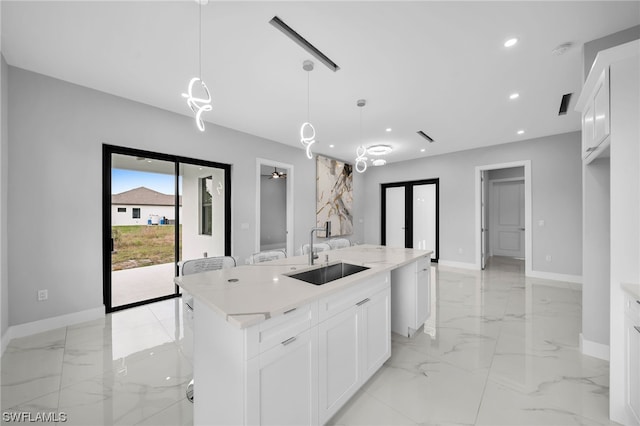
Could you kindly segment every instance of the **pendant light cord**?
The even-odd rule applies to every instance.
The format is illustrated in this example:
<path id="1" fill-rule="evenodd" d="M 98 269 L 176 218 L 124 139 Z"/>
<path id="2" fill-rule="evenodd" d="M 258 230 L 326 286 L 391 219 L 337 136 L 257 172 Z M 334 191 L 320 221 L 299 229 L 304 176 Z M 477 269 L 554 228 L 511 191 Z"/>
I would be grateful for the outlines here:
<path id="1" fill-rule="evenodd" d="M 199 6 L 199 48 L 198 46 L 199 52 L 199 77 L 201 81 L 202 79 L 202 40 L 201 42 L 202 36 L 202 0 L 198 0 Z"/>
<path id="2" fill-rule="evenodd" d="M 310 71 L 308 71 L 307 74 L 308 79 L 307 84 L 307 122 L 310 122 Z"/>

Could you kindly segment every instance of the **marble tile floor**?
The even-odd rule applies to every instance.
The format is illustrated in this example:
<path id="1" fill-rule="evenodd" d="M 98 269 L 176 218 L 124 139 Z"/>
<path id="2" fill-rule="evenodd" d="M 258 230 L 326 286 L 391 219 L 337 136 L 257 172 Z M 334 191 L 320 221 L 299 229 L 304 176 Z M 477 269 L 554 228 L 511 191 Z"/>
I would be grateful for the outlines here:
<path id="1" fill-rule="evenodd" d="M 437 297 L 428 334 L 421 330 L 411 339 L 393 334 L 393 356 L 356 395 L 329 422 L 333 425 L 610 425 L 608 418 L 608 362 L 581 355 L 577 347 L 581 318 L 581 291 L 575 284 L 525 278 L 523 261 L 494 257 L 487 269 L 481 273 L 439 266 L 432 268 L 432 293 Z M 192 405 L 186 400 L 184 391 L 192 372 L 184 337 L 180 300 L 170 300 L 115 313 L 102 319 L 11 341 L 2 359 L 1 386 L 3 424 L 8 424 L 4 413 L 64 413 L 67 425 L 192 425 Z"/>

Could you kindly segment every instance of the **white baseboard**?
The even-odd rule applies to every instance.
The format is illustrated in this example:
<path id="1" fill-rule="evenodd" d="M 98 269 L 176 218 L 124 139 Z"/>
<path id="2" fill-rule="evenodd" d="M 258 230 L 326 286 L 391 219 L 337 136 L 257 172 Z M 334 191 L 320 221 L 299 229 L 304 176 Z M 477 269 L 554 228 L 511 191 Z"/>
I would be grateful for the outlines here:
<path id="1" fill-rule="evenodd" d="M 78 312 L 40 320 L 13 326 L 10 326 L 2 337 L 2 350 L 1 354 L 3 354 L 7 346 L 12 339 L 23 337 L 51 330 L 76 324 L 101 318 L 105 316 L 105 311 L 104 306 L 99 307 Z"/>
<path id="2" fill-rule="evenodd" d="M 579 338 L 580 345 L 580 349 L 582 354 L 586 355 L 607 361 L 611 360 L 610 359 L 610 346 L 588 340 L 584 338 L 582 333 L 580 333 Z"/>
<path id="3" fill-rule="evenodd" d="M 463 269 L 478 270 L 479 270 L 478 266 L 474 263 L 459 262 L 440 259 L 438 261 L 438 265 L 446 266 L 451 267 Z"/>
<path id="4" fill-rule="evenodd" d="M 539 278 L 548 280 L 559 281 L 567 282 L 577 284 L 582 284 L 582 276 L 578 275 L 563 274 L 557 273 L 537 271 L 531 271 L 527 276 L 535 278 Z"/>

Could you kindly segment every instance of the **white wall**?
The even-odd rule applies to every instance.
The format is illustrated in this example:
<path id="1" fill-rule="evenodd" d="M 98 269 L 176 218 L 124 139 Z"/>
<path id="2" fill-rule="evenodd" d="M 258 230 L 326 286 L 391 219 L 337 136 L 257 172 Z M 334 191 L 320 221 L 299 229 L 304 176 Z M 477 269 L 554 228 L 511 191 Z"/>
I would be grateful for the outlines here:
<path id="1" fill-rule="evenodd" d="M 160 218 L 165 217 L 171 220 L 175 220 L 175 210 L 174 206 L 162 206 L 140 205 L 120 205 L 112 204 L 112 225 L 116 226 L 127 225 L 148 225 L 148 220 L 150 215 L 158 215 Z M 133 208 L 140 208 L 140 219 L 134 219 L 133 217 Z M 118 212 L 118 208 L 126 208 L 126 212 Z"/>
<path id="2" fill-rule="evenodd" d="M 8 179 L 12 182 L 8 195 L 8 233 L 9 292 L 11 296 L 9 324 L 14 325 L 96 308 L 102 306 L 102 212 L 101 199 L 102 177 L 102 147 L 104 143 L 231 164 L 232 212 L 232 255 L 248 258 L 255 248 L 256 157 L 273 158 L 295 166 L 297 171 L 294 186 L 296 204 L 294 225 L 295 245 L 300 246 L 307 238 L 315 222 L 315 161 L 307 160 L 302 150 L 208 123 L 204 134 L 198 131 L 192 117 L 179 115 L 13 67 L 8 67 L 9 146 L 11 166 Z M 357 198 L 362 189 L 362 177 L 355 177 L 354 217 L 362 219 L 362 202 Z M 49 301 L 37 303 L 36 292 L 44 287 L 49 290 Z M 354 240 L 362 241 L 363 224 L 356 219 Z M 49 221 L 42 221 L 43 205 L 47 206 Z M 38 268 L 31 267 L 34 261 L 38 261 Z M 35 187 L 39 196 L 33 197 Z"/>
<path id="3" fill-rule="evenodd" d="M 224 182 L 224 170 L 211 168 L 183 165 L 182 198 L 182 211 L 181 215 L 182 229 L 182 260 L 201 258 L 206 253 L 208 257 L 225 255 L 224 234 L 224 212 L 225 194 L 222 190 L 219 195 L 215 189 L 219 182 Z M 199 179 L 208 176 L 213 176 L 214 188 L 212 202 L 213 224 L 212 235 L 200 235 L 199 188 Z"/>
<path id="4" fill-rule="evenodd" d="M 532 192 L 532 271 L 569 275 L 573 277 L 582 275 L 582 167 L 580 153 L 580 132 L 569 133 L 490 147 L 418 159 L 367 170 L 365 209 L 365 234 L 367 243 L 380 243 L 380 184 L 384 183 L 432 178 L 440 178 L 440 260 L 471 265 L 479 261 L 479 253 L 475 253 L 475 167 L 479 166 L 525 160 L 531 160 Z M 552 255 L 552 263 L 545 260 L 546 254 Z M 546 221 L 543 227 L 538 226 L 539 219 Z"/>
<path id="5" fill-rule="evenodd" d="M 583 79 L 586 79 L 598 53 L 603 50 L 629 42 L 640 38 L 640 25 L 637 25 L 592 41 L 585 43 L 583 47 Z"/>

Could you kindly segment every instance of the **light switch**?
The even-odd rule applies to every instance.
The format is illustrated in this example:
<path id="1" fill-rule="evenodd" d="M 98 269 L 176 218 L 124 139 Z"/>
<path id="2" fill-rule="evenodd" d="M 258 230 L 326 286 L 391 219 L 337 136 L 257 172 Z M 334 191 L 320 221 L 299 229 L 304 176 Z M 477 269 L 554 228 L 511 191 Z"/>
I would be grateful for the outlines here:
<path id="1" fill-rule="evenodd" d="M 543 220 L 539 220 L 538 222 L 538 226 L 540 227 L 544 227 L 545 225 L 545 221 Z"/>

